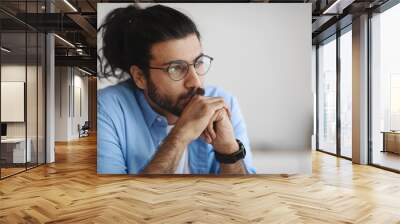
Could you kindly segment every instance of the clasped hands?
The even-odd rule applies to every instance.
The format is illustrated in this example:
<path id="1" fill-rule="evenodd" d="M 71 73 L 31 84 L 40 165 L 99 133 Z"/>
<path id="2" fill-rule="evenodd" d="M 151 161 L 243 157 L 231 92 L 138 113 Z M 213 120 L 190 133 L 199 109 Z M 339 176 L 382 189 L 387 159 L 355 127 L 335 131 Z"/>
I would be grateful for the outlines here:
<path id="1" fill-rule="evenodd" d="M 201 136 L 207 143 L 211 144 L 216 151 L 222 154 L 231 154 L 238 150 L 239 147 L 234 136 L 234 130 L 231 121 L 231 114 L 227 105 L 222 97 L 209 97 L 197 95 L 191 99 L 182 112 L 182 113 L 175 126 L 181 138 L 189 143 Z"/>

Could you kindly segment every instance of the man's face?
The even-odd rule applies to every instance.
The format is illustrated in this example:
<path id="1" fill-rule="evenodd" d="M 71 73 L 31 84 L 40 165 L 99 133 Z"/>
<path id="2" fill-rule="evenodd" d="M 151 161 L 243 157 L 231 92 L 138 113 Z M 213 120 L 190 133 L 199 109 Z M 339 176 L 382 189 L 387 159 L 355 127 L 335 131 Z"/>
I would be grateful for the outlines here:
<path id="1" fill-rule="evenodd" d="M 185 107 L 193 96 L 197 94 L 203 95 L 204 91 L 202 88 L 204 80 L 203 76 L 198 76 L 193 66 L 190 66 L 187 75 L 181 81 L 175 81 L 171 79 L 165 71 L 154 69 L 150 69 L 150 75 L 147 81 L 147 87 L 144 91 L 148 98 L 153 102 L 150 103 L 167 112 L 171 113 L 179 117 Z M 164 64 L 177 60 L 183 60 L 191 64 L 202 52 L 201 45 L 196 35 L 192 34 L 182 39 L 176 39 L 154 44 L 151 49 L 152 59 L 150 62 L 150 67 L 168 67 Z"/>

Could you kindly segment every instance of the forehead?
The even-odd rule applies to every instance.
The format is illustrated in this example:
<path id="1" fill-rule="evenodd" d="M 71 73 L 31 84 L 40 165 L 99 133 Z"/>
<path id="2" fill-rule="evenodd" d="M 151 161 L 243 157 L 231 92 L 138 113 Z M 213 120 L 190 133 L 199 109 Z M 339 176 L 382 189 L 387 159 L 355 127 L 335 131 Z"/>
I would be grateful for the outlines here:
<path id="1" fill-rule="evenodd" d="M 195 58 L 201 54 L 202 50 L 200 42 L 195 34 L 191 34 L 184 38 L 180 39 L 174 39 L 154 44 L 151 48 L 151 52 L 152 58 L 150 62 L 153 64 L 157 64 L 160 65 L 175 60 L 184 60 L 190 62 L 192 62 Z"/>

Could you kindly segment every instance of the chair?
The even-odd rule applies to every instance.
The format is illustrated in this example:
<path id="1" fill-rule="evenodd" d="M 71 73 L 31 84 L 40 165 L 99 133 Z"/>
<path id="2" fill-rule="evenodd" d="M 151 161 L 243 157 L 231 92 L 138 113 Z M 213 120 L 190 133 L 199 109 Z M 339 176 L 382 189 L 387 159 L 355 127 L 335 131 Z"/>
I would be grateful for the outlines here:
<path id="1" fill-rule="evenodd" d="M 79 123 L 78 126 L 79 138 L 83 137 L 87 137 L 89 134 L 90 125 L 89 121 L 85 121 L 85 123 L 80 127 Z"/>

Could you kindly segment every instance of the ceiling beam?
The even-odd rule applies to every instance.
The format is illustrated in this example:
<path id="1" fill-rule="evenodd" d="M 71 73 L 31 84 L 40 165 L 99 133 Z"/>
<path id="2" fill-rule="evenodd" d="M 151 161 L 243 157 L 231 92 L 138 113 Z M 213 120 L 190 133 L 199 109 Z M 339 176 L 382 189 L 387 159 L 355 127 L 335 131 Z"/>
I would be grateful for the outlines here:
<path id="1" fill-rule="evenodd" d="M 81 15 L 79 14 L 75 14 L 76 13 L 66 15 L 78 25 L 82 28 L 82 30 L 88 35 L 88 39 L 87 37 L 86 40 L 90 45 L 91 46 L 96 46 L 96 35 L 97 31 L 88 21 L 88 20 Z"/>
<path id="2" fill-rule="evenodd" d="M 327 8 L 323 10 L 323 14 L 342 14 L 345 8 L 346 8 L 354 2 L 356 0 L 336 0 L 331 4 L 326 7 Z"/>
<path id="3" fill-rule="evenodd" d="M 87 67 L 94 71 L 96 71 L 96 66 L 97 60 L 95 57 L 87 56 L 55 56 L 55 65 L 58 66 L 74 66 Z"/>

